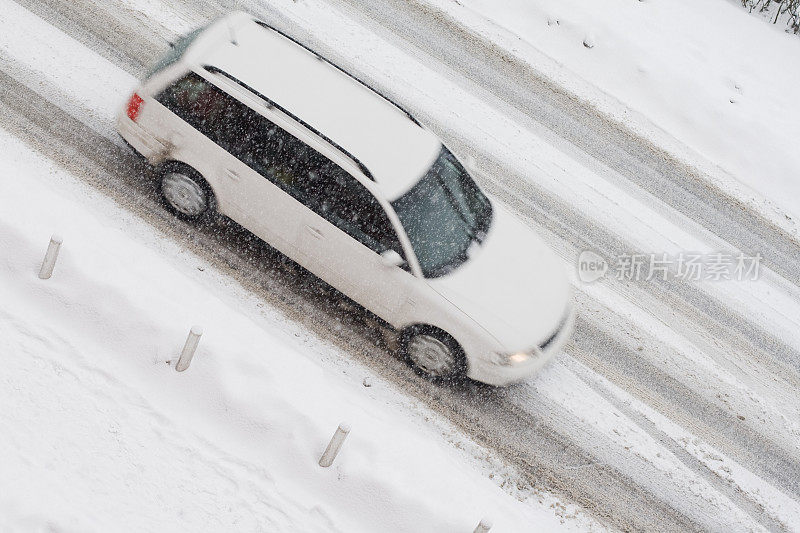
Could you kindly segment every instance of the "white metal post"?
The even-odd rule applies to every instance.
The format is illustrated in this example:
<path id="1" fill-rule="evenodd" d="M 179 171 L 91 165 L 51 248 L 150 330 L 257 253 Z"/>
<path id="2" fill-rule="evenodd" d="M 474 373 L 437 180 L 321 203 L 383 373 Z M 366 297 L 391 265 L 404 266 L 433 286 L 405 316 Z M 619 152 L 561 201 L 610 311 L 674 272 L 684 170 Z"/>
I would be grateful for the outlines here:
<path id="1" fill-rule="evenodd" d="M 350 426 L 346 423 L 341 423 L 338 427 L 331 439 L 327 447 L 319 461 L 319 465 L 323 467 L 330 467 L 338 454 L 343 443 L 350 431 Z"/>
<path id="2" fill-rule="evenodd" d="M 39 276 L 40 279 L 49 279 L 52 275 L 63 239 L 60 235 L 54 234 L 51 237 L 43 262 L 40 269 Z"/>
<path id="3" fill-rule="evenodd" d="M 189 366 L 198 346 L 200 338 L 203 332 L 202 327 L 195 325 L 191 329 L 184 346 L 179 359 L 175 367 L 176 371 L 181 372 L 185 371 Z"/>
<path id="4" fill-rule="evenodd" d="M 473 533 L 489 533 L 493 525 L 492 521 L 487 518 L 483 518 L 480 522 L 475 528 Z"/>

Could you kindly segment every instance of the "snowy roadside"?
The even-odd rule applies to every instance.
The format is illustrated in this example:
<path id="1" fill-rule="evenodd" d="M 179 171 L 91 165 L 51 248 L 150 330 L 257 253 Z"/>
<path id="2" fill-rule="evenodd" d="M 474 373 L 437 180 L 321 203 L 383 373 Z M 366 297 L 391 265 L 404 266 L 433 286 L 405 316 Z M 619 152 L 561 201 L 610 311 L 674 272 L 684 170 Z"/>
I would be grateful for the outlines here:
<path id="1" fill-rule="evenodd" d="M 0 180 L 0 249 L 4 250 L 0 283 L 4 305 L 0 315 L 5 368 L 0 385 L 3 406 L 0 452 L 4 458 L 0 505 L 0 526 L 13 529 L 49 526 L 69 530 L 168 530 L 372 531 L 471 531 L 483 513 L 494 515 L 497 531 L 520 531 L 534 524 L 545 529 L 578 528 L 582 522 L 561 523 L 549 506 L 560 507 L 554 499 L 513 498 L 484 476 L 467 455 L 441 442 L 445 424 L 373 375 L 370 389 L 361 386 L 362 368 L 344 378 L 324 360 L 340 357 L 333 348 L 264 309 L 244 291 L 228 285 L 212 266 L 157 235 L 150 227 L 69 176 L 5 132 L 0 132 L 3 175 L 17 178 Z M 196 321 L 207 326 L 197 356 L 188 371 L 180 375 L 171 368 L 190 325 Z M 315 464 L 336 424 L 345 418 L 354 428 L 334 466 L 326 471 Z M 66 240 L 53 279 L 44 282 L 35 277 L 45 242 L 55 227 Z"/>
<path id="2" fill-rule="evenodd" d="M 800 134 L 800 110 L 795 104 L 796 89 L 800 84 L 800 71 L 790 66 L 800 62 L 800 39 L 749 15 L 744 9 L 725 0 L 683 0 L 672 2 L 622 2 L 600 3 L 583 0 L 531 2 L 516 0 L 500 4 L 485 0 L 417 0 L 481 39 L 493 43 L 499 53 L 519 58 L 540 73 L 670 153 L 702 171 L 711 182 L 795 237 L 800 233 L 800 212 L 796 198 L 800 197 L 800 153 L 795 146 Z"/>

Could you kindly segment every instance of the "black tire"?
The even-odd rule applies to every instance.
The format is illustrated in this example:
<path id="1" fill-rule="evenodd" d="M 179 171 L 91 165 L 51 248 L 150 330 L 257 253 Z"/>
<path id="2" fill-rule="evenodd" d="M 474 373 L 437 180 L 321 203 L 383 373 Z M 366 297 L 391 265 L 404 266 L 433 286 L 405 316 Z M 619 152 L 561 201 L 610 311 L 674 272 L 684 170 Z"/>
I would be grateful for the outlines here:
<path id="1" fill-rule="evenodd" d="M 468 366 L 463 350 L 457 342 L 448 334 L 436 328 L 428 326 L 414 326 L 404 331 L 400 340 L 400 348 L 402 356 L 417 374 L 432 382 L 439 384 L 449 384 L 463 382 L 466 378 Z M 441 350 L 446 350 L 448 355 L 444 356 L 447 360 L 442 359 Z"/>
<path id="2" fill-rule="evenodd" d="M 187 221 L 198 222 L 211 220 L 216 212 L 216 199 L 212 189 L 200 173 L 188 165 L 178 162 L 167 162 L 158 168 L 159 191 L 164 205 L 177 217 Z"/>

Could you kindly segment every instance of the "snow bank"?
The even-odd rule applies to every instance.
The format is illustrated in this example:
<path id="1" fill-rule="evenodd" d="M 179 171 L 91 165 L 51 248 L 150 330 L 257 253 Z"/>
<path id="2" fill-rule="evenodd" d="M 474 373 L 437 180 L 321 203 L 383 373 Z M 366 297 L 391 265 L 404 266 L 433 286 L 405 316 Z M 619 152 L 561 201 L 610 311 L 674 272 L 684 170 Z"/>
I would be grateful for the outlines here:
<path id="1" fill-rule="evenodd" d="M 441 433 L 403 408 L 398 395 L 387 387 L 377 398 L 317 362 L 335 349 L 305 338 L 303 352 L 278 320 L 262 320 L 251 302 L 231 296 L 239 291 L 200 259 L 157 236 L 152 229 L 79 183 L 0 129 L 3 178 L 0 182 L 0 288 L 4 304 L 0 314 L 0 347 L 5 365 L 0 380 L 1 424 L 0 529 L 114 530 L 423 531 L 471 531 L 484 513 L 493 515 L 497 531 L 520 531 L 534 524 L 547 530 L 563 527 L 553 512 L 533 501 L 517 501 L 479 473 L 468 457 L 443 443 Z M 192 322 L 206 327 L 191 369 L 179 375 L 172 366 Z M 338 422 L 349 420 L 354 428 L 332 468 L 322 469 L 316 463 Z M 58 229 L 66 239 L 52 278 L 42 282 L 36 275 L 50 232 Z"/>

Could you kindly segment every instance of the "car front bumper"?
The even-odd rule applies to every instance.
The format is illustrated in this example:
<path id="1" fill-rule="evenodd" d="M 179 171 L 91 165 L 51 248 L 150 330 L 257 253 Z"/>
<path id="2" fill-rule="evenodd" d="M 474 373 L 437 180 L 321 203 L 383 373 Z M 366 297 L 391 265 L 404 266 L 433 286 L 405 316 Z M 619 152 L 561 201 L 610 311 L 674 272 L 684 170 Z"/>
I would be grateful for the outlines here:
<path id="1" fill-rule="evenodd" d="M 506 386 L 523 381 L 539 372 L 544 367 L 560 352 L 571 337 L 574 330 L 576 311 L 572 309 L 560 331 L 544 350 L 536 349 L 526 361 L 516 364 L 501 364 L 489 356 L 471 359 L 468 376 L 472 379 L 494 386 Z"/>

